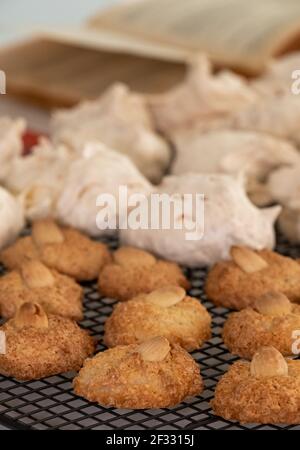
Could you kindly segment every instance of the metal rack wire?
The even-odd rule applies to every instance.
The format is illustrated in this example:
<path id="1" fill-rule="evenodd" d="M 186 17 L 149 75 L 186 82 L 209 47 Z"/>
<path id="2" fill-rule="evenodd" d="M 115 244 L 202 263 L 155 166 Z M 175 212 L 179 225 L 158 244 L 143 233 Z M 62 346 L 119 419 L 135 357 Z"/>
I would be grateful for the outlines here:
<path id="1" fill-rule="evenodd" d="M 263 426 L 255 424 L 245 425 L 226 421 L 213 415 L 210 408 L 210 401 L 213 396 L 214 388 L 219 378 L 236 358 L 229 353 L 223 344 L 221 337 L 221 330 L 229 311 L 223 308 L 217 308 L 207 301 L 203 292 L 203 286 L 206 274 L 204 269 L 187 270 L 187 274 L 192 284 L 190 294 L 201 299 L 210 312 L 213 318 L 213 335 L 211 340 L 205 344 L 201 350 L 193 353 L 194 358 L 199 362 L 206 388 L 201 396 L 189 399 L 176 407 L 169 409 L 147 410 L 134 411 L 100 407 L 76 396 L 73 392 L 71 383 L 74 374 L 70 373 L 51 377 L 43 380 L 28 382 L 19 382 L 13 379 L 0 376 L 0 423 L 10 428 L 46 430 L 53 429 L 72 430 L 91 429 L 114 430 L 122 429 L 127 430 L 207 430 L 234 429 L 238 430 L 251 429 L 300 429 L 300 426 L 287 426 L 275 425 Z M 91 334 L 100 339 L 98 351 L 105 349 L 101 342 L 104 322 L 111 312 L 114 303 L 113 299 L 103 298 L 98 293 L 96 285 L 90 283 L 84 285 L 85 293 L 85 318 L 81 325 L 85 328 L 90 330 Z M 300 246 L 292 246 L 279 237 L 278 251 L 286 255 L 300 258 Z M 109 244 L 113 249 L 118 245 L 117 240 L 109 240 Z M 2 274 L 5 269 L 1 268 Z"/>

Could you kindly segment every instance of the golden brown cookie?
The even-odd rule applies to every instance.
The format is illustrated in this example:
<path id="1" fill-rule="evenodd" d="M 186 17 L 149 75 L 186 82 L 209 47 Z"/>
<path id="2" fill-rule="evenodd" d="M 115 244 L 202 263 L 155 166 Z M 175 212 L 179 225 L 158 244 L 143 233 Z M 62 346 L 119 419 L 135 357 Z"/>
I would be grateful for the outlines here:
<path id="1" fill-rule="evenodd" d="M 275 291 L 283 293 L 293 302 L 300 302 L 300 265 L 294 260 L 269 250 L 254 251 L 244 247 L 232 247 L 231 252 L 232 260 L 219 262 L 212 268 L 208 275 L 205 288 L 207 296 L 211 301 L 217 305 L 239 310 L 253 304 L 257 298 L 271 291 Z"/>
<path id="2" fill-rule="evenodd" d="M 82 305 L 83 289 L 73 279 L 54 270 L 48 268 L 38 260 L 29 260 L 21 265 L 20 268 L 12 271 L 0 278 L 0 315 L 5 318 L 10 318 L 14 316 L 17 310 L 23 303 L 30 302 L 34 302 L 39 304 L 44 308 L 47 313 L 68 317 L 78 321 L 83 318 L 83 310 Z"/>
<path id="3" fill-rule="evenodd" d="M 110 261 L 110 254 L 107 248 L 104 244 L 90 240 L 89 238 L 73 228 L 61 227 L 50 220 L 42 220 L 34 223 L 32 227 L 32 236 L 21 238 L 12 245 L 1 252 L 0 257 L 1 262 L 9 269 L 13 269 L 19 267 L 24 260 L 33 259 L 39 259 L 47 266 L 81 281 L 96 279 L 104 265 Z"/>
<path id="4" fill-rule="evenodd" d="M 211 335 L 211 317 L 205 308 L 197 299 L 186 296 L 185 289 L 175 286 L 171 286 L 156 290 L 149 294 L 142 294 L 135 298 L 127 302 L 117 304 L 112 314 L 105 323 L 105 329 L 104 342 L 109 347 L 114 347 L 118 345 L 128 345 L 142 342 L 156 336 L 164 336 L 173 344 L 179 344 L 188 351 L 192 351 L 201 347 L 206 340 L 210 339 Z"/>
<path id="5" fill-rule="evenodd" d="M 188 281 L 177 264 L 167 261 L 157 259 L 151 254 L 145 251 L 135 248 L 129 247 L 120 247 L 113 255 L 113 263 L 106 265 L 100 274 L 98 285 L 101 293 L 106 296 L 121 301 L 126 301 L 142 293 L 149 293 L 158 288 L 171 285 L 180 286 L 187 290 L 190 286 Z"/>
<path id="6" fill-rule="evenodd" d="M 234 420 L 244 423 L 259 423 L 266 424 L 270 423 L 295 424 L 300 424 L 300 360 L 287 360 L 273 347 L 262 347 L 254 356 L 251 362 L 241 361 L 235 362 L 221 379 L 216 388 L 215 395 L 212 405 L 215 414 L 227 420 Z"/>
<path id="7" fill-rule="evenodd" d="M 39 304 L 31 303 L 26 303 L 21 306 L 14 318 L 5 323 L 0 329 L 5 333 L 6 341 L 6 353 L 0 356 L 0 371 L 1 375 L 12 377 L 21 380 L 29 380 L 38 379 L 70 371 L 77 371 L 82 367 L 84 360 L 93 354 L 95 346 L 93 338 L 89 336 L 87 332 L 79 328 L 77 324 L 69 319 L 53 315 L 47 315 Z"/>
<path id="8" fill-rule="evenodd" d="M 74 387 L 75 393 L 93 402 L 97 402 L 102 405 L 120 408 L 139 409 L 169 407 L 181 402 L 187 397 L 200 394 L 203 388 L 199 367 L 190 355 L 178 345 L 170 345 L 167 339 L 162 337 L 157 337 L 138 345 L 118 346 L 98 354 L 93 358 L 86 361 L 78 376 L 74 380 Z"/>
<path id="9" fill-rule="evenodd" d="M 284 294 L 274 292 L 270 292 L 257 299 L 252 308 L 250 307 L 230 315 L 224 326 L 223 333 L 223 340 L 230 352 L 244 358 L 250 359 L 257 350 L 263 346 L 273 346 L 285 356 L 289 356 L 293 354 L 292 347 L 294 341 L 293 334 L 294 330 L 300 330 L 300 305 L 292 304 Z"/>

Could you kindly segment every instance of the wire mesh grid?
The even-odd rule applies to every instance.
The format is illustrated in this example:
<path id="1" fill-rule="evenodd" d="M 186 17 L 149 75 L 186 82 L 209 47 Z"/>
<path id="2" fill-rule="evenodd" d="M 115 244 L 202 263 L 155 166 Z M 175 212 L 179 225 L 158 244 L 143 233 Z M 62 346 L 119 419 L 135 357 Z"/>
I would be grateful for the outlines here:
<path id="1" fill-rule="evenodd" d="M 52 429 L 71 430 L 91 429 L 114 430 L 202 430 L 289 429 L 300 429 L 300 426 L 267 425 L 262 426 L 257 424 L 244 425 L 226 421 L 213 415 L 210 406 L 215 386 L 220 377 L 237 358 L 228 352 L 222 342 L 221 331 L 229 311 L 225 308 L 215 307 L 206 300 L 203 290 L 203 286 L 206 275 L 206 270 L 194 269 L 185 271 L 192 284 L 189 294 L 202 300 L 203 304 L 207 307 L 213 318 L 213 330 L 212 339 L 205 344 L 201 351 L 194 352 L 193 356 L 201 367 L 201 373 L 205 383 L 205 391 L 198 397 L 188 399 L 176 407 L 168 409 L 144 410 L 135 411 L 101 407 L 91 403 L 75 395 L 72 390 L 72 380 L 75 373 L 69 373 L 50 377 L 39 381 L 19 382 L 13 379 L 0 376 L 0 422 L 10 428 L 46 430 Z M 99 296 L 96 284 L 88 283 L 84 285 L 85 295 L 84 305 L 85 311 L 85 318 L 81 324 L 83 328 L 88 329 L 92 335 L 99 339 L 98 352 L 105 349 L 101 342 L 104 323 L 112 311 L 114 300 Z M 300 246 L 291 246 L 286 241 L 279 237 L 277 249 L 280 253 L 294 257 L 300 257 Z M 117 240 L 110 240 L 106 241 L 111 248 L 116 248 L 118 244 Z M 1 274 L 5 270 L 0 268 Z"/>

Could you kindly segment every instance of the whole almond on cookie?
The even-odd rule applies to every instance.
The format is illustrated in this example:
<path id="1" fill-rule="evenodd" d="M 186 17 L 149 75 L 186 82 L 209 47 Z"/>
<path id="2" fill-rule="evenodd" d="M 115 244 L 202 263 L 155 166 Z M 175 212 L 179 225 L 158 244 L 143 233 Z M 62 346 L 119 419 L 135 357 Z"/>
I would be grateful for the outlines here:
<path id="1" fill-rule="evenodd" d="M 132 265 L 143 266 L 153 266 L 156 262 L 156 258 L 151 254 L 145 251 L 136 248 L 128 247 L 120 247 L 114 254 L 114 261 L 118 264 L 122 266 Z"/>
<path id="2" fill-rule="evenodd" d="M 253 251 L 245 247 L 235 246 L 231 248 L 231 256 L 233 260 L 243 271 L 247 273 L 251 273 L 259 271 L 267 267 L 268 266 L 267 262 Z"/>
<path id="3" fill-rule="evenodd" d="M 160 289 L 154 291 L 147 295 L 145 300 L 154 304 L 158 306 L 165 307 L 169 307 L 175 305 L 184 299 L 186 295 L 186 293 L 184 289 L 180 287 L 176 286 L 171 286 L 169 287 L 164 287 Z"/>
<path id="4" fill-rule="evenodd" d="M 255 301 L 254 306 L 255 309 L 262 314 L 266 315 L 275 316 L 280 316 L 285 315 L 291 313 L 292 309 L 292 305 L 288 298 L 283 294 L 279 292 L 271 292 L 262 296 Z"/>
<path id="5" fill-rule="evenodd" d="M 288 375 L 288 366 L 286 361 L 280 352 L 273 347 L 263 347 L 257 351 L 253 357 L 250 366 L 250 371 L 252 376 L 259 377 L 267 377 L 284 376 Z"/>
<path id="6" fill-rule="evenodd" d="M 54 277 L 51 272 L 44 264 L 37 260 L 31 260 L 26 262 L 21 266 L 20 270 L 24 281 L 26 285 L 30 288 L 40 288 L 54 285 L 55 281 Z"/>
<path id="7" fill-rule="evenodd" d="M 20 329 L 26 327 L 42 328 L 48 328 L 48 318 L 43 308 L 39 304 L 35 303 L 24 303 L 19 309 L 16 314 L 13 320 L 13 323 L 16 328 Z"/>
<path id="8" fill-rule="evenodd" d="M 32 230 L 32 236 L 34 241 L 37 246 L 52 244 L 62 243 L 64 240 L 64 236 L 59 227 L 51 220 L 42 220 L 34 223 Z"/>
<path id="9" fill-rule="evenodd" d="M 144 361 L 155 362 L 163 361 L 170 352 L 170 346 L 169 342 L 166 338 L 162 337 L 156 337 L 141 344 L 140 344 L 137 350 L 140 355 Z"/>

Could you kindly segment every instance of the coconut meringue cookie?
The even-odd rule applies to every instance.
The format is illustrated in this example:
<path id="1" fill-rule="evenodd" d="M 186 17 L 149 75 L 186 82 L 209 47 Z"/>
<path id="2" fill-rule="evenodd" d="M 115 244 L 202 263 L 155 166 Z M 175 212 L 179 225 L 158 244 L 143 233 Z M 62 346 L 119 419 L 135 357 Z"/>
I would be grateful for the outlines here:
<path id="1" fill-rule="evenodd" d="M 174 129 L 185 128 L 200 120 L 208 121 L 217 117 L 222 117 L 244 108 L 257 102 L 259 98 L 257 94 L 244 79 L 229 71 L 221 71 L 217 75 L 213 75 L 210 63 L 206 56 L 202 55 L 192 62 L 185 81 L 180 85 L 165 94 L 154 96 L 149 99 L 149 105 L 153 115 L 157 128 L 168 135 L 172 135 Z"/>
<path id="2" fill-rule="evenodd" d="M 19 197 L 24 207 L 26 218 L 31 221 L 53 216 L 55 211 L 55 205 L 58 197 L 63 185 L 63 181 L 69 164 L 74 158 L 68 148 L 62 145 L 54 146 L 48 139 L 42 138 L 38 145 L 34 147 L 32 153 L 25 158 L 19 156 L 13 159 L 4 181 L 6 188 Z"/>
<path id="3" fill-rule="evenodd" d="M 225 129 L 212 131 L 205 133 L 200 133 L 196 130 L 187 130 L 177 134 L 174 140 L 177 152 L 177 156 L 171 169 L 171 173 L 178 175 L 191 172 L 200 173 L 226 173 L 236 175 L 243 172 L 246 178 L 246 189 L 249 196 L 254 203 L 260 206 L 269 204 L 274 200 L 266 185 L 269 175 L 276 169 L 282 166 L 288 166 L 292 167 L 300 163 L 300 156 L 296 148 L 289 142 L 261 133 Z"/>
<path id="4" fill-rule="evenodd" d="M 242 423 L 261 424 L 299 424 L 300 418 L 300 361 L 286 360 L 278 350 L 270 346 L 260 348 L 254 355 L 251 362 L 240 360 L 236 361 L 219 381 L 215 390 L 215 397 L 211 403 L 214 414 L 228 420 L 238 421 Z"/>
<path id="5" fill-rule="evenodd" d="M 26 122 L 22 119 L 17 119 L 15 120 L 8 117 L 0 117 L 0 182 L 5 178 L 10 166 L 12 159 L 16 156 L 21 156 L 23 148 L 22 136 L 26 128 Z"/>
<path id="6" fill-rule="evenodd" d="M 152 185 L 147 181 L 130 160 L 126 156 L 112 150 L 99 143 L 91 143 L 86 146 L 82 156 L 78 158 L 70 164 L 61 193 L 56 206 L 56 215 L 58 220 L 62 223 L 73 227 L 90 235 L 95 237 L 114 234 L 118 226 L 119 219 L 123 220 L 119 213 L 119 186 L 126 186 L 129 197 L 132 194 L 142 194 L 146 195 L 152 191 Z M 116 200 L 116 204 L 109 203 L 97 206 L 97 199 L 100 194 L 112 196 Z M 100 206 L 105 207 L 108 215 L 114 222 L 110 228 L 107 227 L 107 215 L 100 218 L 99 214 L 101 210 Z M 124 205 L 121 199 L 120 206 Z"/>
<path id="7" fill-rule="evenodd" d="M 85 143 L 89 141 L 99 141 L 121 153 L 127 155 L 147 178 L 153 182 L 159 182 L 170 162 L 171 154 L 171 149 L 164 139 L 155 132 L 150 113 L 147 108 L 145 100 L 139 95 L 131 92 L 128 87 L 122 84 L 115 84 L 110 88 L 97 100 L 82 103 L 70 110 L 56 112 L 52 118 L 53 141 L 63 143 L 80 153 Z"/>
<path id="8" fill-rule="evenodd" d="M 15 239 L 24 227 L 24 215 L 23 208 L 19 201 L 11 194 L 7 191 L 4 188 L 0 187 L 0 250 Z"/>
<path id="9" fill-rule="evenodd" d="M 156 229 L 121 230 L 121 241 L 127 245 L 133 245 L 153 252 L 166 258 L 191 267 L 200 266 L 209 266 L 221 259 L 229 259 L 231 245 L 244 245 L 254 249 L 272 248 L 275 242 L 274 229 L 273 225 L 282 208 L 278 206 L 265 209 L 259 209 L 251 203 L 245 192 L 243 181 L 228 175 L 218 174 L 190 174 L 185 175 L 166 177 L 158 192 L 173 195 L 193 194 L 194 199 L 196 194 L 204 194 L 204 214 L 199 214 L 195 209 L 195 203 L 191 213 L 184 211 L 185 227 L 175 229 L 182 224 L 182 214 L 175 217 L 171 229 Z M 204 224 L 204 233 L 201 238 L 201 231 L 194 240 L 187 239 L 187 228 L 199 227 L 202 216 Z"/>

